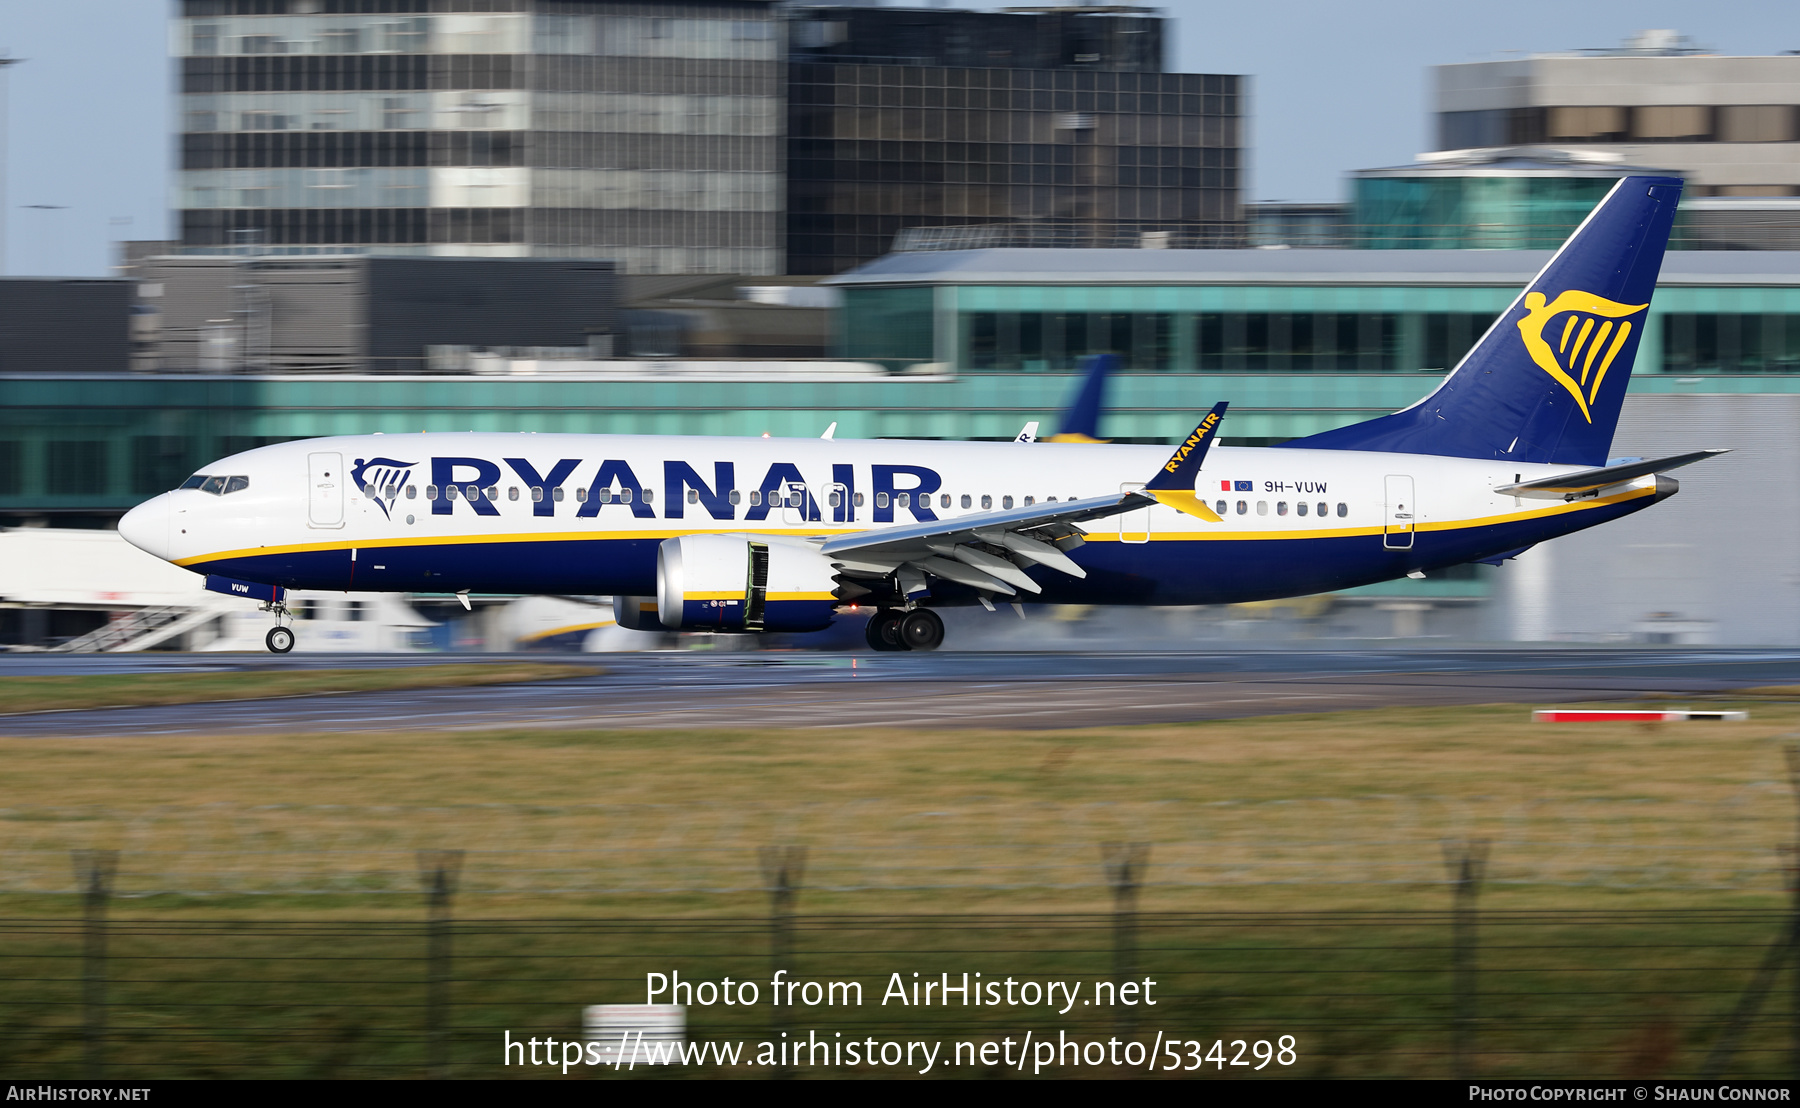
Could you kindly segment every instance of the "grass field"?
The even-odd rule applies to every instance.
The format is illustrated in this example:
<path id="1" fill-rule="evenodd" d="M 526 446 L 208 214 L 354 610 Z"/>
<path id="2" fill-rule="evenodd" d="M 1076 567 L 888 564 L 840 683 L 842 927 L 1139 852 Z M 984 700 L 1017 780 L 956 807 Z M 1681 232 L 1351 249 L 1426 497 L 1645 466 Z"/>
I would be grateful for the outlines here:
<path id="1" fill-rule="evenodd" d="M 0 676 L 0 714 L 62 710 L 248 700 L 275 697 L 520 683 L 592 675 L 598 667 L 576 665 L 523 662 L 500 665 L 431 665 L 377 669 L 239 670 L 228 673 L 148 673 L 66 676 Z"/>
<path id="2" fill-rule="evenodd" d="M 1147 909 L 1443 906 L 1440 839 L 1493 838 L 1492 895 L 1522 907 L 1620 902 L 1686 905 L 1701 896 L 1694 874 L 1757 871 L 1761 877 L 1714 882 L 1705 902 L 1770 903 L 1779 895 L 1774 849 L 1793 835 L 1780 738 L 1800 725 L 1800 706 L 1761 699 L 1749 723 L 1533 725 L 1524 707 L 1430 708 L 1064 732 L 519 732 L 72 740 L 0 740 L 12 801 L 0 818 L 0 849 L 12 891 L 68 888 L 67 848 L 123 849 L 121 889 L 280 894 L 333 887 L 370 909 L 393 901 L 354 897 L 356 890 L 413 890 L 413 849 L 469 849 L 469 910 L 528 911 L 534 889 L 598 889 L 616 910 L 740 913 L 759 904 L 755 848 L 779 843 L 810 846 L 808 911 L 1097 910 L 1109 904 L 1098 857 L 1102 842 L 1152 843 Z M 245 911 L 280 912 L 333 899 L 249 898 Z M 557 874 L 524 872 L 556 857 Z M 22 878 L 35 863 L 46 872 L 41 883 Z"/>
<path id="3" fill-rule="evenodd" d="M 1120 1030 L 1117 1011 L 899 1010 L 874 1003 L 891 971 L 1109 979 L 1119 957 L 1101 844 L 1149 843 L 1134 962 L 1163 989 L 1163 1007 L 1135 1014 L 1139 1032 L 1299 1040 L 1297 1075 L 1448 1076 L 1452 932 L 1441 840 L 1492 839 L 1480 934 L 1481 1008 L 1473 1066 L 1483 1076 L 1695 1074 L 1783 921 L 1776 846 L 1794 835 L 1782 745 L 1800 725 L 1800 706 L 1775 693 L 1717 705 L 1750 707 L 1751 723 L 1533 725 L 1526 707 L 1426 708 L 1060 732 L 628 732 L 537 730 L 426 734 L 0 739 L 9 792 L 0 823 L 0 1038 L 0 1071 L 11 1077 L 80 1074 L 82 941 L 68 851 L 98 847 L 121 851 L 108 968 L 109 1073 L 119 1076 L 418 1075 L 426 1068 L 427 933 L 414 851 L 468 850 L 454 909 L 450 1065 L 461 1076 L 550 1076 L 554 1071 L 497 1068 L 500 1034 L 577 1036 L 582 1004 L 640 1001 L 647 971 L 768 981 L 773 947 L 757 847 L 808 846 L 787 962 L 800 979 L 860 980 L 871 998 L 861 1009 L 793 1013 L 795 1031 L 977 1039 L 1029 1030 L 1103 1038 Z M 1787 972 L 1728 1073 L 1778 1073 Z M 774 1035 L 768 1007 L 692 1009 L 691 1033 L 708 1038 Z"/>

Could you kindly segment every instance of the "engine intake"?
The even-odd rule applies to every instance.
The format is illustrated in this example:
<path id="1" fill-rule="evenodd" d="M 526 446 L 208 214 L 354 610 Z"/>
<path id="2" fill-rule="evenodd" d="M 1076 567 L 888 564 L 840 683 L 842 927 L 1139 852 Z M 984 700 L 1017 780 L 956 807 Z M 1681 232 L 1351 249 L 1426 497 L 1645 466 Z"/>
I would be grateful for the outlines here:
<path id="1" fill-rule="evenodd" d="M 813 548 L 805 544 L 728 535 L 689 535 L 665 540 L 659 546 L 657 566 L 657 614 L 664 626 L 671 629 L 744 632 L 821 630 L 831 623 L 838 600 L 834 594 L 836 569 Z"/>

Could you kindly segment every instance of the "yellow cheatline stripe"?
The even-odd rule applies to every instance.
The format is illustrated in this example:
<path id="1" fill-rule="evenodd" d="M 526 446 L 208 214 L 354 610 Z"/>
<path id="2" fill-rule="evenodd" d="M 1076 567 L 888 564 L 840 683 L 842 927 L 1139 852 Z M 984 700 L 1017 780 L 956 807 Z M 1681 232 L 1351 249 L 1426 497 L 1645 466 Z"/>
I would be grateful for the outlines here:
<path id="1" fill-rule="evenodd" d="M 600 621 L 566 626 L 533 633 L 516 639 L 516 642 L 525 643 L 538 641 L 543 639 L 560 635 L 592 630 L 615 625 L 615 621 L 611 620 Z"/>
<path id="2" fill-rule="evenodd" d="M 721 591 L 689 592 L 684 594 L 684 601 L 743 600 L 746 594 L 742 589 L 734 591 Z"/>
<path id="3" fill-rule="evenodd" d="M 770 602 L 793 601 L 836 601 L 836 596 L 829 592 L 797 592 L 781 593 L 771 592 L 766 594 L 765 600 Z"/>

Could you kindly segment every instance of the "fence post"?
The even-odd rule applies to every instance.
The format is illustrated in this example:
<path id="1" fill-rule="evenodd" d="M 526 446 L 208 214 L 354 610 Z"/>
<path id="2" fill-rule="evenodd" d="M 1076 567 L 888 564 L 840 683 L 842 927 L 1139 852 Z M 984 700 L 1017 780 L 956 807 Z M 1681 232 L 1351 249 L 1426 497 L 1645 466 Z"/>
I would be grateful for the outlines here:
<path id="1" fill-rule="evenodd" d="M 1456 842 L 1445 840 L 1442 845 L 1454 890 L 1452 949 L 1452 987 L 1453 993 L 1452 1058 L 1453 1076 L 1460 1079 L 1473 1076 L 1472 1054 L 1477 1013 L 1477 920 L 1476 901 L 1487 863 L 1490 842 L 1481 838 Z"/>
<path id="2" fill-rule="evenodd" d="M 114 850 L 74 850 L 72 856 L 76 878 L 83 895 L 83 1016 L 84 1078 L 96 1081 L 104 1076 L 105 1062 L 107 969 L 106 910 L 117 869 L 118 852 Z"/>
<path id="3" fill-rule="evenodd" d="M 792 926 L 793 904 L 805 870 L 807 850 L 805 846 L 770 846 L 758 848 L 758 859 L 765 886 L 771 894 L 770 925 L 771 981 L 776 980 L 784 970 L 792 977 Z M 776 1042 L 788 1026 L 787 1007 L 777 995 L 771 997 L 771 1036 Z M 774 1070 L 773 1077 L 786 1078 L 793 1076 L 790 1068 L 783 1066 Z"/>
<path id="4" fill-rule="evenodd" d="M 1137 977 L 1137 902 L 1150 851 L 1148 843 L 1103 843 L 1101 847 L 1103 863 L 1114 901 L 1114 953 L 1113 976 L 1115 990 Z M 1136 1006 L 1114 1004 L 1115 1034 L 1128 1037 L 1134 1032 Z"/>
<path id="5" fill-rule="evenodd" d="M 427 1068 L 429 1077 L 448 1080 L 450 1074 L 449 990 L 452 972 L 452 899 L 456 889 L 464 855 L 463 850 L 421 850 L 415 855 L 428 902 L 427 985 Z"/>

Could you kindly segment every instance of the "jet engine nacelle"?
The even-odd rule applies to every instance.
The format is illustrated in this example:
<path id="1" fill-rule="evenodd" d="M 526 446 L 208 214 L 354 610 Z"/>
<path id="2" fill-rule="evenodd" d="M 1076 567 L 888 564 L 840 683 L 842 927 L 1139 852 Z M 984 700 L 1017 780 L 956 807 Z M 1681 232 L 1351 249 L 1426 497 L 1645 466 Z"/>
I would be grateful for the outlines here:
<path id="1" fill-rule="evenodd" d="M 837 603 L 833 565 L 809 545 L 732 535 L 690 535 L 667 539 L 660 544 L 657 565 L 657 614 L 666 628 L 681 630 L 746 631 L 816 631 L 830 625 Z"/>

